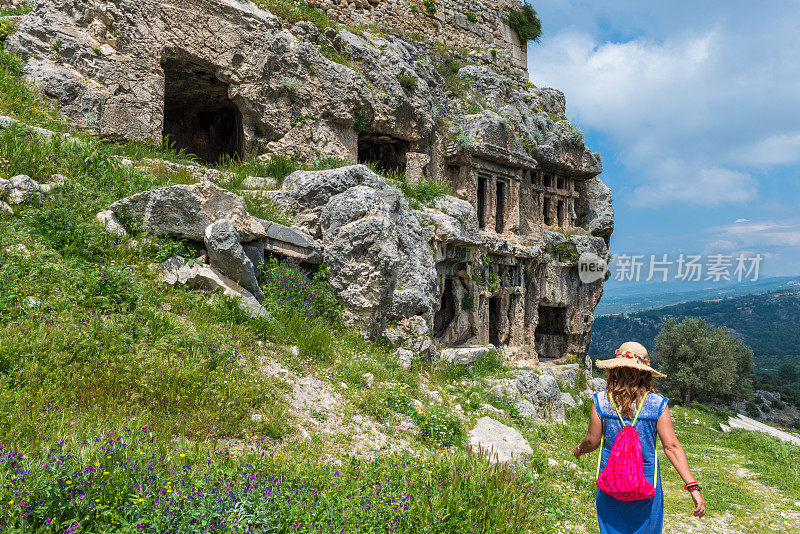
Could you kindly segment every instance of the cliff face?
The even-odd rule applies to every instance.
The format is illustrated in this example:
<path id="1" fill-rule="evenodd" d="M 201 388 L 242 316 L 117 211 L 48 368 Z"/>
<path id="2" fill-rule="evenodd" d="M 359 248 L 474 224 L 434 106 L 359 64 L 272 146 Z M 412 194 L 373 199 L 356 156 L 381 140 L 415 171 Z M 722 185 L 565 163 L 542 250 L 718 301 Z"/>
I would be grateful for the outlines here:
<path id="1" fill-rule="evenodd" d="M 309 22 L 289 23 L 248 1 L 228 0 L 112 0 L 104 3 L 73 0 L 37 0 L 8 45 L 28 59 L 24 73 L 71 118 L 107 137 L 159 141 L 165 138 L 210 163 L 224 155 L 269 157 L 281 153 L 307 162 L 331 156 L 355 163 L 372 162 L 385 171 L 403 171 L 409 180 L 439 178 L 452 184 L 453 196 L 439 199 L 435 205 L 401 213 L 385 187 L 359 183 L 337 192 L 339 204 L 297 205 L 298 187 L 324 186 L 325 180 L 290 179 L 275 197 L 298 210 L 297 226 L 322 242 L 328 266 L 354 321 L 382 332 L 387 322 L 419 325 L 419 316 L 438 346 L 490 343 L 505 347 L 508 356 L 529 359 L 584 355 L 603 282 L 581 283 L 576 266 L 578 256 L 586 251 L 605 258 L 613 225 L 610 190 L 596 177 L 602 170 L 600 158 L 585 146 L 582 132 L 566 121 L 564 94 L 529 84 L 518 60 L 501 66 L 496 58 L 514 55 L 512 46 L 470 51 L 405 33 L 328 24 L 323 31 Z M 447 31 L 471 43 L 480 32 L 458 27 L 461 14 L 455 7 L 438 15 L 455 21 Z M 381 212 L 388 227 L 373 233 L 370 209 L 355 214 L 350 197 Z M 395 242 L 400 263 L 388 264 L 376 246 Z M 373 240 L 373 258 L 359 256 L 359 240 Z M 377 2 L 358 9 L 374 19 L 384 4 Z M 328 7 L 329 12 L 345 22 L 358 15 Z M 498 36 L 504 23 L 494 21 Z M 477 29 L 490 27 L 482 18 Z M 366 265 L 355 270 L 355 259 Z"/>

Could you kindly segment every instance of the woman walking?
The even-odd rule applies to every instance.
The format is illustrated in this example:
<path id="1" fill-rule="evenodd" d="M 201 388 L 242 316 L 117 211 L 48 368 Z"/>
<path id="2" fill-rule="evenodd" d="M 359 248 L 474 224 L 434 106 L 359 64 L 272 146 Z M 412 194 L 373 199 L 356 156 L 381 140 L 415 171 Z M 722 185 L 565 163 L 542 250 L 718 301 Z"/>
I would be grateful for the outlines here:
<path id="1" fill-rule="evenodd" d="M 685 483 L 685 488 L 694 501 L 696 517 L 703 517 L 706 511 L 706 504 L 700 492 L 701 488 L 692 475 L 685 453 L 675 434 L 666 398 L 658 393 L 652 386 L 652 378 L 665 376 L 651 368 L 647 350 L 637 342 L 626 342 L 617 350 L 615 358 L 597 361 L 596 366 L 609 371 L 606 391 L 595 393 L 586 438 L 572 451 L 577 458 L 602 446 L 599 459 L 596 504 L 601 534 L 661 534 L 663 523 L 663 494 L 658 470 L 657 447 L 657 435 L 666 455 Z"/>

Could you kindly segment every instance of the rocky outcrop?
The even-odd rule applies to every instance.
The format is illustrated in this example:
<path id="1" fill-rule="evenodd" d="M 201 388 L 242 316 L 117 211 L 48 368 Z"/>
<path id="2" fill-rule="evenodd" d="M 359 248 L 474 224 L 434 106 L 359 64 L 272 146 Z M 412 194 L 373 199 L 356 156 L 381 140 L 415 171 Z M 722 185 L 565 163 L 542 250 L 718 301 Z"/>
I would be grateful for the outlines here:
<path id="1" fill-rule="evenodd" d="M 330 282 L 345 305 L 347 315 L 352 322 L 364 325 L 375 331 L 382 332 L 388 319 L 398 319 L 420 315 L 430 316 L 434 310 L 436 274 L 425 234 L 402 194 L 383 179 L 362 164 L 328 171 L 299 171 L 289 176 L 274 199 L 298 214 L 297 220 L 304 230 L 321 241 Z"/>
<path id="2" fill-rule="evenodd" d="M 158 266 L 160 273 L 161 280 L 170 285 L 184 285 L 191 289 L 214 291 L 221 291 L 224 295 L 236 297 L 239 307 L 244 311 L 254 317 L 261 318 L 269 318 L 269 314 L 260 304 L 253 294 L 228 277 L 216 268 L 212 266 L 195 263 L 191 265 L 182 256 L 174 256 Z"/>
<path id="3" fill-rule="evenodd" d="M 496 352 L 496 348 L 492 344 L 482 347 L 463 347 L 444 349 L 441 352 L 441 361 L 457 365 L 469 365 L 473 364 L 482 358 Z"/>
<path id="4" fill-rule="evenodd" d="M 529 444 L 519 431 L 500 422 L 490 417 L 483 417 L 477 420 L 475 427 L 469 432 L 469 446 L 487 456 L 491 463 L 507 463 L 519 460 L 533 452 Z"/>
<path id="5" fill-rule="evenodd" d="M 494 379 L 489 381 L 491 391 L 507 398 L 522 417 L 534 421 L 542 419 L 557 420 L 563 420 L 565 416 L 565 409 L 561 393 L 556 380 L 553 376 L 539 373 L 533 370 L 517 371 L 516 378 Z"/>
<path id="6" fill-rule="evenodd" d="M 179 185 L 146 191 L 118 201 L 111 205 L 110 209 L 118 218 L 129 221 L 143 231 L 155 235 L 162 235 L 202 242 L 205 238 L 205 230 L 211 224 L 222 219 L 227 219 L 233 224 L 243 242 L 266 238 L 266 233 L 262 225 L 248 214 L 244 200 L 240 197 L 218 186 L 212 182 L 202 182 L 194 185 Z"/>
<path id="7" fill-rule="evenodd" d="M 322 246 L 307 234 L 296 229 L 273 222 L 260 219 L 256 219 L 263 228 L 266 236 L 262 246 L 271 253 L 295 258 L 308 263 L 319 264 L 323 261 Z"/>

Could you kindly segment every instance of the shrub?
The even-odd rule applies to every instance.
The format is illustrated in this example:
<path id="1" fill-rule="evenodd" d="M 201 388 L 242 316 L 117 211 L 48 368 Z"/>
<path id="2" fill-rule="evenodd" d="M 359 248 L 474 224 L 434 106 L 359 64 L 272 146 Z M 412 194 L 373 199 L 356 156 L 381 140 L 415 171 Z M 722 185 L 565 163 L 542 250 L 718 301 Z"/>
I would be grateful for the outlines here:
<path id="1" fill-rule="evenodd" d="M 0 16 L 14 16 L 23 15 L 31 12 L 31 8 L 26 1 L 15 7 L 9 7 L 0 9 Z"/>
<path id="2" fill-rule="evenodd" d="M 520 10 L 515 10 L 510 12 L 507 21 L 508 25 L 517 32 L 523 44 L 529 41 L 538 41 L 542 33 L 541 22 L 536 12 L 529 4 L 525 4 Z"/>
<path id="3" fill-rule="evenodd" d="M 574 263 L 579 260 L 579 256 L 577 252 L 576 248 L 573 244 L 569 243 L 559 243 L 561 244 L 555 245 L 554 250 L 560 262 L 565 263 Z"/>
<path id="4" fill-rule="evenodd" d="M 330 28 L 338 28 L 338 23 L 326 15 L 323 11 L 310 7 L 304 0 L 255 0 L 255 3 L 267 9 L 273 14 L 278 17 L 293 23 L 300 21 L 307 21 L 313 23 L 320 31 Z"/>
<path id="5" fill-rule="evenodd" d="M 295 77 L 287 76 L 280 79 L 280 86 L 289 91 L 294 93 L 300 90 L 302 86 L 302 81 Z"/>
<path id="6" fill-rule="evenodd" d="M 473 12 L 471 11 L 467 13 L 467 17 L 468 21 L 472 23 L 476 23 L 477 21 L 477 15 Z"/>
<path id="7" fill-rule="evenodd" d="M 88 307 L 106 311 L 130 311 L 136 308 L 139 300 L 139 293 L 126 268 L 112 264 L 100 267 L 89 273 L 86 287 L 89 294 L 87 303 Z"/>
<path id="8" fill-rule="evenodd" d="M 0 43 L 4 42 L 8 37 L 16 31 L 18 26 L 15 20 L 0 20 Z"/>
<path id="9" fill-rule="evenodd" d="M 420 436 L 426 441 L 447 447 L 460 444 L 464 438 L 464 431 L 460 420 L 454 416 L 437 409 L 417 415 L 415 422 L 419 427 Z"/>
<path id="10" fill-rule="evenodd" d="M 424 5 L 426 9 L 427 12 L 432 15 L 436 13 L 437 11 L 437 6 L 435 0 L 424 0 Z"/>
<path id="11" fill-rule="evenodd" d="M 465 311 L 471 311 L 474 307 L 474 298 L 471 293 L 465 293 L 462 298 L 460 305 L 461 309 Z"/>
<path id="12" fill-rule="evenodd" d="M 447 181 L 433 178 L 420 178 L 415 181 L 411 182 L 406 179 L 404 175 L 400 174 L 395 176 L 392 181 L 401 191 L 407 199 L 413 209 L 419 209 L 426 206 L 431 206 L 436 199 L 448 195 L 452 193 L 451 185 Z"/>
<path id="13" fill-rule="evenodd" d="M 354 116 L 354 125 L 356 134 L 359 134 L 365 131 L 370 124 L 372 123 L 373 117 L 370 115 L 358 112 Z"/>
<path id="14" fill-rule="evenodd" d="M 405 72 L 398 74 L 398 78 L 400 85 L 404 88 L 412 91 L 416 89 L 418 82 L 417 78 L 413 75 Z"/>
<path id="15" fill-rule="evenodd" d="M 284 309 L 312 319 L 321 318 L 331 323 L 337 323 L 341 320 L 342 308 L 336 297 L 334 289 L 327 280 L 327 271 L 324 266 L 320 266 L 312 275 L 302 268 L 298 260 L 291 258 L 280 260 L 273 259 L 267 262 L 262 270 L 263 289 L 266 297 L 275 307 Z"/>
<path id="16" fill-rule="evenodd" d="M 571 124 L 566 136 L 567 141 L 574 145 L 580 145 L 584 143 L 584 132 L 580 129 Z"/>

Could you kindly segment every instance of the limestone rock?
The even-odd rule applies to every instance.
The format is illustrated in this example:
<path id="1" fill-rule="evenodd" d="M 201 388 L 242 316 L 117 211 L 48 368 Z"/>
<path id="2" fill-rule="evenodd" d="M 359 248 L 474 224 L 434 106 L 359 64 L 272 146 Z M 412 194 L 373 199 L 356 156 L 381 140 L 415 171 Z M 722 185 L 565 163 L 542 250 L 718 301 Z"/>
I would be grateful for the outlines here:
<path id="1" fill-rule="evenodd" d="M 103 225 L 107 233 L 120 237 L 125 237 L 129 234 L 124 227 L 119 221 L 113 211 L 109 210 L 101 211 L 96 215 L 96 219 Z"/>
<path id="2" fill-rule="evenodd" d="M 245 254 L 252 263 L 256 277 L 260 276 L 265 259 L 265 239 L 257 240 L 241 244 Z"/>
<path id="3" fill-rule="evenodd" d="M 596 392 L 605 391 L 607 386 L 606 380 L 601 378 L 594 378 L 586 382 L 587 386 L 592 392 Z"/>
<path id="4" fill-rule="evenodd" d="M 289 227 L 273 222 L 260 219 L 256 219 L 263 229 L 266 236 L 264 243 L 264 247 L 270 252 L 281 255 L 296 258 L 305 262 L 317 264 L 322 262 L 323 255 L 321 246 L 309 235 L 297 229 Z"/>
<path id="5" fill-rule="evenodd" d="M 3 201 L 0 201 L 0 211 L 13 216 L 14 214 L 13 208 L 10 205 Z"/>
<path id="6" fill-rule="evenodd" d="M 571 387 L 576 385 L 579 373 L 579 368 L 578 364 L 567 364 L 565 365 L 557 365 L 543 368 L 543 373 L 551 375 L 564 384 Z"/>
<path id="7" fill-rule="evenodd" d="M 491 353 L 496 351 L 496 348 L 490 344 L 486 346 L 476 347 L 464 347 L 443 349 L 441 352 L 441 361 L 458 365 L 471 365 L 483 357 Z"/>
<path id="8" fill-rule="evenodd" d="M 209 225 L 221 219 L 229 219 L 236 228 L 242 241 L 250 241 L 266 237 L 263 227 L 247 213 L 244 199 L 210 182 L 202 182 L 194 185 L 177 185 L 143 192 L 113 203 L 109 209 L 117 216 L 129 218 L 147 232 L 156 235 L 165 235 L 197 241 L 204 241 L 205 230 Z"/>
<path id="9" fill-rule="evenodd" d="M 490 463 L 508 463 L 519 459 L 533 452 L 532 448 L 519 431 L 500 422 L 490 417 L 483 417 L 477 420 L 475 427 L 469 432 L 469 446 L 488 456 Z"/>
<path id="10" fill-rule="evenodd" d="M 37 198 L 41 196 L 39 184 L 26 175 L 18 175 L 11 178 L 10 183 L 12 187 L 9 196 L 9 204 L 21 204 L 32 198 Z"/>
<path id="11" fill-rule="evenodd" d="M 245 253 L 240 241 L 240 237 L 234 224 L 229 219 L 221 219 L 211 224 L 205 229 L 204 242 L 208 251 L 209 261 L 212 266 L 217 268 L 239 284 L 261 301 L 264 297 L 256 278 L 254 265 Z"/>
<path id="12" fill-rule="evenodd" d="M 564 419 L 565 415 L 564 406 L 559 388 L 555 377 L 546 374 L 540 375 L 534 371 L 521 371 L 517 373 L 517 381 L 516 385 L 519 390 L 522 397 L 532 403 L 540 417 L 546 417 L 557 420 Z"/>
<path id="13" fill-rule="evenodd" d="M 0 200 L 6 199 L 10 194 L 13 188 L 11 182 L 5 179 L 0 178 Z"/>
<path id="14" fill-rule="evenodd" d="M 328 171 L 298 171 L 286 178 L 280 195 L 275 198 L 305 218 L 309 233 L 323 241 L 325 263 L 328 268 L 331 283 L 344 304 L 348 320 L 381 332 L 387 319 L 408 317 L 433 313 L 436 277 L 432 257 L 419 224 L 401 193 L 364 165 L 356 165 Z"/>
<path id="15" fill-rule="evenodd" d="M 397 358 L 398 364 L 401 368 L 406 370 L 411 369 L 414 359 L 414 352 L 408 349 L 398 348 L 393 353 L 393 357 Z"/>
<path id="16" fill-rule="evenodd" d="M 588 228 L 589 232 L 593 235 L 607 238 L 613 233 L 614 225 L 614 216 L 612 204 L 612 197 L 611 190 L 601 181 L 599 177 L 594 177 L 579 183 L 579 190 L 581 194 L 580 204 L 585 217 L 580 223 Z"/>
<path id="17" fill-rule="evenodd" d="M 262 307 L 257 299 L 248 291 L 213 267 L 205 265 L 196 265 L 190 266 L 186 260 L 179 256 L 175 256 L 163 262 L 160 266 L 162 281 L 170 285 L 185 285 L 191 289 L 197 289 L 214 291 L 219 289 L 225 295 L 237 297 L 239 307 L 252 316 L 258 318 L 270 318 L 267 310 Z"/>
<path id="18" fill-rule="evenodd" d="M 366 385 L 368 388 L 372 388 L 372 387 L 374 383 L 374 375 L 371 373 L 364 373 L 362 376 Z"/>
<path id="19" fill-rule="evenodd" d="M 570 393 L 563 393 L 561 394 L 562 402 L 566 408 L 571 408 L 577 406 L 577 402 L 575 401 Z"/>

